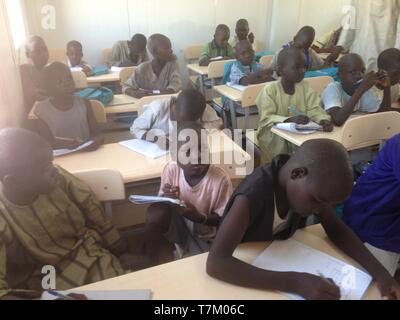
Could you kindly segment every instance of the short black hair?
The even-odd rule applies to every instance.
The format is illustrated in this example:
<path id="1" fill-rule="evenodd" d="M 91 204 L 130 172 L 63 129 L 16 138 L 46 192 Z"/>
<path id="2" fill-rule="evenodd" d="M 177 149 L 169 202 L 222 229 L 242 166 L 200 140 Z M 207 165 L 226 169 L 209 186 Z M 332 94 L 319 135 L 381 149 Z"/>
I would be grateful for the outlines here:
<path id="1" fill-rule="evenodd" d="M 355 53 L 345 54 L 339 61 L 339 62 L 338 66 L 340 72 L 341 71 L 345 69 L 354 64 L 358 59 L 359 63 L 361 61 L 364 65 L 364 62 L 361 56 Z"/>
<path id="2" fill-rule="evenodd" d="M 249 26 L 249 24 L 248 20 L 244 19 L 239 19 L 236 24 L 236 28 L 240 27 L 241 26 Z"/>
<path id="3" fill-rule="evenodd" d="M 77 48 L 81 50 L 83 50 L 83 47 L 81 43 L 75 40 L 68 42 L 67 47 L 67 51 L 70 48 Z"/>
<path id="4" fill-rule="evenodd" d="M 148 42 L 148 48 L 151 54 L 154 55 L 155 50 L 156 46 L 162 42 L 170 42 L 170 39 L 166 36 L 162 34 L 154 34 L 150 36 Z"/>
<path id="5" fill-rule="evenodd" d="M 313 27 L 309 26 L 304 26 L 297 32 L 296 36 L 301 35 L 299 34 L 304 34 L 308 36 L 312 36 L 315 37 L 315 29 Z"/>
<path id="6" fill-rule="evenodd" d="M 281 50 L 278 56 L 277 63 L 278 69 L 280 69 L 284 67 L 287 63 L 289 61 L 290 61 L 294 60 L 296 56 L 301 55 L 299 56 L 304 55 L 303 52 L 296 48 L 291 46 L 292 47 L 288 47 Z"/>
<path id="7" fill-rule="evenodd" d="M 385 50 L 379 55 L 378 60 L 378 68 L 384 70 L 389 70 L 394 68 L 399 69 L 400 69 L 400 50 L 396 48 L 392 48 Z"/>
<path id="8" fill-rule="evenodd" d="M 223 24 L 220 24 L 216 27 L 215 34 L 217 34 L 221 32 L 228 33 L 230 33 L 230 29 L 227 25 Z"/>
<path id="9" fill-rule="evenodd" d="M 177 114 L 183 118 L 187 118 L 191 119 L 195 121 L 199 120 L 202 116 L 205 110 L 206 106 L 206 100 L 203 94 L 198 91 L 194 89 L 189 87 L 181 92 L 178 96 L 176 103 L 176 110 Z"/>
<path id="10" fill-rule="evenodd" d="M 139 48 L 141 48 L 145 49 L 147 45 L 147 39 L 145 35 L 141 34 L 137 33 L 139 34 L 136 34 L 132 37 L 131 42 L 132 43 L 136 44 Z"/>
<path id="11" fill-rule="evenodd" d="M 34 35 L 27 38 L 25 42 L 25 52 L 27 53 L 31 50 L 31 46 L 35 43 L 39 42 L 45 45 L 46 47 L 46 44 L 43 38 L 39 36 Z"/>
<path id="12" fill-rule="evenodd" d="M 42 85 L 45 90 L 49 87 L 49 81 L 51 81 L 51 75 L 55 74 L 59 74 L 60 70 L 65 70 L 65 71 L 70 73 L 71 72 L 68 66 L 65 64 L 61 62 L 56 61 L 47 65 L 43 70 L 43 76 Z"/>

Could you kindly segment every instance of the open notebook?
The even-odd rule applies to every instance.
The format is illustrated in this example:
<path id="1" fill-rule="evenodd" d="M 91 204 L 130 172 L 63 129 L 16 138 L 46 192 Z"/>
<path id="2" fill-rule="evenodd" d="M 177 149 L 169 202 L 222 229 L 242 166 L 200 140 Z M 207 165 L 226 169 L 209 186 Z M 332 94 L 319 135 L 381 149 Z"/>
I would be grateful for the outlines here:
<path id="1" fill-rule="evenodd" d="M 53 150 L 53 156 L 56 157 L 64 156 L 66 155 L 80 151 L 85 148 L 89 147 L 95 142 L 91 140 L 81 145 L 75 149 L 59 149 Z"/>
<path id="2" fill-rule="evenodd" d="M 253 265 L 262 269 L 281 272 L 299 272 L 312 274 L 318 276 L 322 274 L 325 278 L 330 278 L 341 288 L 341 300 L 361 300 L 372 280 L 372 277 L 366 273 L 340 260 L 314 249 L 295 240 L 291 239 L 284 241 L 275 241 L 254 261 Z M 284 293 L 289 297 L 296 300 L 302 300 L 303 298 L 294 294 Z"/>
<path id="3" fill-rule="evenodd" d="M 140 205 L 144 204 L 163 203 L 168 203 L 175 204 L 180 206 L 184 206 L 184 202 L 183 204 L 179 199 L 174 199 L 165 197 L 149 196 L 133 195 L 129 197 L 129 199 L 132 203 Z"/>
<path id="4" fill-rule="evenodd" d="M 134 140 L 131 140 L 120 142 L 120 146 L 121 145 L 131 150 L 150 158 L 155 159 L 159 158 L 168 154 L 169 152 L 160 148 L 157 144 L 142 140 L 136 139 L 132 139 Z"/>
<path id="5" fill-rule="evenodd" d="M 127 301 L 138 300 L 151 300 L 151 294 L 152 294 L 150 290 L 131 290 L 109 291 L 76 291 L 73 290 L 69 291 L 58 291 L 60 294 L 67 295 L 70 293 L 73 293 L 85 295 L 89 300 L 123 300 Z M 43 292 L 41 300 L 55 300 L 58 298 L 46 292 Z"/>
<path id="6" fill-rule="evenodd" d="M 323 130 L 322 126 L 321 126 L 314 122 L 309 122 L 309 123 L 305 125 L 301 125 L 294 123 L 281 123 L 274 126 L 275 128 L 286 131 L 294 133 L 306 135 L 308 134 L 312 134 L 318 131 L 322 131 Z"/>

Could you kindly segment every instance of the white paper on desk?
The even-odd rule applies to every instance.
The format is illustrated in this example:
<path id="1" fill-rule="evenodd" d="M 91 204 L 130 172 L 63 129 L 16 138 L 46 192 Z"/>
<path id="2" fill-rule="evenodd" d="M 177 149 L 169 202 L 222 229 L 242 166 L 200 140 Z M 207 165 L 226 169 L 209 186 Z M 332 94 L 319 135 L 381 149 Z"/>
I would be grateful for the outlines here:
<path id="1" fill-rule="evenodd" d="M 312 274 L 318 276 L 321 274 L 326 278 L 332 279 L 341 288 L 341 300 L 361 300 L 372 280 L 372 277 L 366 273 L 340 260 L 312 248 L 292 239 L 284 241 L 275 241 L 254 261 L 253 265 L 259 268 L 272 271 L 285 272 L 299 272 Z M 304 300 L 299 295 L 284 293 L 289 297 L 296 300 Z"/>
<path id="2" fill-rule="evenodd" d="M 118 143 L 121 145 L 131 150 L 153 159 L 156 159 L 166 155 L 169 153 L 167 150 L 162 150 L 157 144 L 146 141 L 144 140 L 135 139 L 131 140 L 125 141 Z"/>
<path id="3" fill-rule="evenodd" d="M 53 150 L 53 155 L 54 157 L 58 157 L 70 154 L 76 152 L 77 152 L 92 145 L 95 142 L 92 140 L 89 141 L 81 145 L 75 149 L 59 149 Z"/>
<path id="4" fill-rule="evenodd" d="M 275 128 L 286 131 L 298 134 L 305 135 L 312 134 L 318 131 L 314 129 L 316 128 L 320 129 L 322 127 L 316 123 L 311 121 L 306 125 L 302 125 L 303 129 L 303 130 L 298 130 L 296 127 L 299 125 L 295 123 L 280 123 L 274 126 Z M 311 130 L 305 130 L 305 129 L 309 128 Z"/>
<path id="5" fill-rule="evenodd" d="M 133 203 L 140 205 L 145 204 L 164 203 L 168 203 L 175 204 L 183 207 L 183 203 L 178 199 L 174 199 L 165 197 L 149 196 L 148 196 L 133 195 L 129 197 L 129 200 Z"/>
<path id="6" fill-rule="evenodd" d="M 118 300 L 124 301 L 141 300 L 151 300 L 151 290 L 132 290 L 110 291 L 76 291 L 70 290 L 72 291 L 56 291 L 61 294 L 68 295 L 69 293 L 73 293 L 85 295 L 89 300 L 101 300 L 105 301 Z M 58 298 L 52 295 L 47 292 L 43 292 L 41 300 L 55 300 Z"/>
<path id="7" fill-rule="evenodd" d="M 211 58 L 210 61 L 214 61 L 223 59 L 225 57 L 221 56 L 216 56 L 218 57 Z"/>
<path id="8" fill-rule="evenodd" d="M 228 82 L 227 85 L 228 86 L 234 89 L 238 90 L 242 92 L 248 87 L 246 86 L 241 85 L 239 84 L 233 84 L 232 82 Z"/>
<path id="9" fill-rule="evenodd" d="M 71 67 L 70 70 L 72 72 L 78 72 L 83 71 L 83 68 L 81 67 Z"/>
<path id="10" fill-rule="evenodd" d="M 112 66 L 110 70 L 112 73 L 117 73 L 121 72 L 123 68 L 121 67 Z"/>

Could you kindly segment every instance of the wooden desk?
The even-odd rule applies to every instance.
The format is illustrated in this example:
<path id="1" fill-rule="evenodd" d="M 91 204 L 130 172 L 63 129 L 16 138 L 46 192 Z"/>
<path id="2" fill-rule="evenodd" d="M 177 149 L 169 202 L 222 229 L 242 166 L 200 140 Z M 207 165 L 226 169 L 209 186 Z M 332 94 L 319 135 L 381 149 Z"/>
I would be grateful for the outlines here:
<path id="1" fill-rule="evenodd" d="M 136 103 L 139 99 L 132 97 L 128 95 L 122 94 L 117 94 L 119 95 L 114 95 L 113 101 L 107 106 L 111 107 L 114 106 L 127 105 Z"/>
<path id="2" fill-rule="evenodd" d="M 226 85 L 219 85 L 214 87 L 214 90 L 221 95 L 235 102 L 236 102 L 240 103 L 242 99 L 242 91 L 238 90 Z"/>
<path id="3" fill-rule="evenodd" d="M 201 66 L 198 64 L 188 64 L 187 67 L 189 70 L 200 76 L 200 82 L 199 80 L 200 86 L 200 93 L 201 91 L 204 95 L 205 93 L 205 81 L 207 77 L 208 73 L 208 66 Z"/>
<path id="4" fill-rule="evenodd" d="M 107 144 L 102 146 L 97 150 L 93 152 L 85 152 L 73 154 L 55 158 L 54 163 L 60 166 L 71 173 L 88 170 L 99 169 L 112 169 L 120 172 L 126 185 L 127 184 L 141 182 L 161 177 L 163 169 L 169 160 L 169 156 L 165 156 L 157 159 L 151 159 L 117 144 Z M 235 155 L 239 154 L 246 162 L 251 160 L 251 157 L 221 131 L 214 131 L 209 136 L 210 142 L 211 162 L 218 164 L 220 159 L 223 160 L 225 156 L 232 156 L 235 160 Z M 234 170 L 234 166 L 223 165 L 230 172 Z"/>
<path id="5" fill-rule="evenodd" d="M 331 53 L 322 53 L 318 54 L 323 60 L 327 59 L 330 54 Z M 338 58 L 335 62 L 341 61 L 339 60 L 346 54 L 340 54 Z"/>
<path id="6" fill-rule="evenodd" d="M 115 82 L 119 82 L 120 80 L 120 73 L 118 72 L 110 72 L 110 73 L 103 75 L 88 77 L 87 80 L 88 84 L 93 85 L 97 84 Z"/>
<path id="7" fill-rule="evenodd" d="M 259 145 L 257 137 L 257 130 L 248 130 L 246 134 L 246 138 L 257 147 L 259 147 Z"/>
<path id="8" fill-rule="evenodd" d="M 289 300 L 286 296 L 277 292 L 271 292 L 240 287 L 225 283 L 210 277 L 206 273 L 206 261 L 209 254 L 203 254 L 198 256 L 192 257 L 156 267 L 75 289 L 75 291 L 84 290 L 90 291 L 119 290 L 128 290 L 151 289 L 153 300 L 274 300 Z M 321 226 L 317 225 L 297 232 L 293 238 L 305 244 L 358 267 L 360 266 L 345 255 L 331 244 Z M 269 243 L 249 243 L 240 246 L 235 252 L 235 256 L 239 259 L 247 263 L 252 263 L 260 253 L 268 247 Z M 364 298 L 367 300 L 381 299 L 377 286 L 373 283 L 368 290 Z"/>
<path id="9" fill-rule="evenodd" d="M 106 107 L 105 106 L 106 115 L 110 116 L 118 114 L 133 113 L 137 113 L 138 111 L 138 104 L 139 99 L 126 95 L 122 94 L 118 95 L 114 95 L 114 98 L 112 102 Z"/>

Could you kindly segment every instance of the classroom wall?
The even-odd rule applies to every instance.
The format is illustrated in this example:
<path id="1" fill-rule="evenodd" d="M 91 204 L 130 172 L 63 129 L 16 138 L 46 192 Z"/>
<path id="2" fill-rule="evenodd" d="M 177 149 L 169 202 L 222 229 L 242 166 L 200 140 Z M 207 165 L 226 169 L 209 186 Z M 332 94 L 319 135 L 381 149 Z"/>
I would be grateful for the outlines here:
<path id="1" fill-rule="evenodd" d="M 216 24 L 225 23 L 229 25 L 233 34 L 236 20 L 240 18 L 247 18 L 250 22 L 251 28 L 263 49 L 269 50 L 278 48 L 292 38 L 294 33 L 304 24 L 310 24 L 316 26 L 319 35 L 336 27 L 340 24 L 342 6 L 351 0 L 249 0 L 245 1 L 219 0 L 184 1 L 180 0 L 75 0 L 25 0 L 27 18 L 29 29 L 29 33 L 43 36 L 50 47 L 57 48 L 64 47 L 69 40 L 74 39 L 81 41 L 85 46 L 85 56 L 90 63 L 95 65 L 101 63 L 101 49 L 111 46 L 116 40 L 128 39 L 135 33 L 139 32 L 148 35 L 158 32 L 164 33 L 171 38 L 175 51 L 178 56 L 184 73 L 183 49 L 189 44 L 204 43 L 211 40 Z M 41 10 L 43 6 L 51 3 L 56 9 L 56 30 L 43 30 L 41 26 L 42 15 Z"/>

